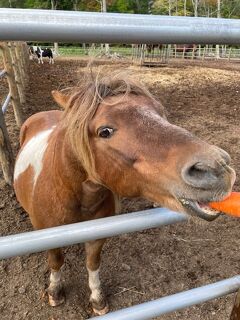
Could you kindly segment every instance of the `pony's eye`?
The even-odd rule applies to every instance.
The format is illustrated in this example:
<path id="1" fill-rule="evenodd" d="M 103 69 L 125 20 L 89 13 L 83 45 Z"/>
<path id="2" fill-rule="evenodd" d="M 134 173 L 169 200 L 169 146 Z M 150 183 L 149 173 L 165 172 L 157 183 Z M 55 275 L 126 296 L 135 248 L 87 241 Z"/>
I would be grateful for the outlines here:
<path id="1" fill-rule="evenodd" d="M 114 131 L 114 129 L 113 128 L 105 127 L 100 127 L 97 132 L 98 136 L 102 138 L 109 138 L 113 135 Z"/>

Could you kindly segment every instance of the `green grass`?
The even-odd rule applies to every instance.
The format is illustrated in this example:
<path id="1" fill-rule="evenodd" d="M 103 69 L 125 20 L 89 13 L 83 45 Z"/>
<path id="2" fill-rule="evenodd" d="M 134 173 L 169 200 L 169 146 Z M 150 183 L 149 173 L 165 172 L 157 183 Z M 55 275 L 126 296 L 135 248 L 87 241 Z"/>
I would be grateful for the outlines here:
<path id="1" fill-rule="evenodd" d="M 59 47 L 59 51 L 60 55 L 65 56 L 80 56 L 97 55 L 105 52 L 105 49 L 102 50 L 100 45 L 96 45 L 96 47 L 95 48 L 91 47 L 87 47 L 84 51 L 84 48 L 80 47 Z M 110 54 L 114 54 L 116 51 L 116 54 L 118 54 L 122 56 L 130 56 L 132 53 L 132 49 L 129 47 L 110 46 Z"/>
<path id="2" fill-rule="evenodd" d="M 78 55 L 80 56 L 87 55 L 87 51 L 84 51 L 84 49 L 79 47 L 59 47 L 59 54 L 63 56 L 78 56 Z"/>

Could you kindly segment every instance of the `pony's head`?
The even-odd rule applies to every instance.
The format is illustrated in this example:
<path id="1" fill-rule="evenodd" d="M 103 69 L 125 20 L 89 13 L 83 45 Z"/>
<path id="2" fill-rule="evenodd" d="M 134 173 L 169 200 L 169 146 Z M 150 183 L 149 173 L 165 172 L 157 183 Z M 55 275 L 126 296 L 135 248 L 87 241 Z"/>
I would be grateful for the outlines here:
<path id="1" fill-rule="evenodd" d="M 154 98 L 144 86 L 126 74 L 117 73 L 112 75 L 102 76 L 90 76 L 81 83 L 79 87 L 61 92 L 55 91 L 53 95 L 56 101 L 66 109 L 63 121 L 73 151 L 86 172 L 88 178 L 95 182 L 100 183 L 119 195 L 129 197 L 143 197 L 171 209 L 199 216 L 207 220 L 213 220 L 219 214 L 210 211 L 204 207 L 207 202 L 219 200 L 228 195 L 235 180 L 235 172 L 230 166 L 230 157 L 225 151 L 201 140 L 185 130 L 168 122 L 162 104 Z"/>

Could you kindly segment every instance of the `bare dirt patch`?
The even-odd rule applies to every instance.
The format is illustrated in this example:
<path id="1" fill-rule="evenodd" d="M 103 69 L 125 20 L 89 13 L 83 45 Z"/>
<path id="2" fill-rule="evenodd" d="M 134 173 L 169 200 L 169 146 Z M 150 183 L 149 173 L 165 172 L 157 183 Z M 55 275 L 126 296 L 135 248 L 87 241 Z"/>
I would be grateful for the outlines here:
<path id="1" fill-rule="evenodd" d="M 214 222 L 208 223 L 191 220 L 187 223 L 123 235 L 110 239 L 104 249 L 102 263 L 102 280 L 110 305 L 111 311 L 199 286 L 239 274 L 239 247 L 240 241 L 239 220 L 222 216 Z M 121 62 L 106 62 L 99 62 L 107 69 L 125 68 L 133 70 L 138 78 L 147 84 L 155 95 L 163 102 L 169 113 L 169 120 L 191 131 L 200 137 L 225 149 L 231 154 L 236 172 L 240 171 L 240 130 L 239 126 L 240 116 L 239 98 L 240 94 L 240 76 L 238 64 L 196 63 L 175 62 L 163 68 L 142 68 Z M 66 258 L 64 273 L 67 300 L 64 306 L 52 308 L 47 305 L 43 293 L 49 277 L 45 253 L 33 254 L 0 261 L 0 312 L 2 320 L 39 319 L 79 319 L 87 319 L 90 315 L 88 301 L 89 292 L 84 261 L 85 254 L 83 244 L 65 248 Z M 26 117 L 39 111 L 57 108 L 51 97 L 51 90 L 70 86 L 81 80 L 81 75 L 86 65 L 86 60 L 70 59 L 58 59 L 54 65 L 32 63 L 26 104 L 24 110 Z M 5 185 L 0 172 L 0 207 L 1 235 L 13 234 L 32 230 L 28 217 L 19 205 L 11 188 Z M 157 318 L 164 320 L 182 320 L 186 319 L 197 320 L 227 320 L 232 307 L 233 295 Z M 6 118 L 15 155 L 18 148 L 18 130 L 14 121 L 13 113 L 9 107 Z M 151 207 L 150 203 L 140 199 L 129 200 L 123 199 L 124 212 L 140 210 Z M 0 82 L 0 101 L 6 92 L 6 83 Z M 239 177 L 234 188 L 239 190 Z"/>

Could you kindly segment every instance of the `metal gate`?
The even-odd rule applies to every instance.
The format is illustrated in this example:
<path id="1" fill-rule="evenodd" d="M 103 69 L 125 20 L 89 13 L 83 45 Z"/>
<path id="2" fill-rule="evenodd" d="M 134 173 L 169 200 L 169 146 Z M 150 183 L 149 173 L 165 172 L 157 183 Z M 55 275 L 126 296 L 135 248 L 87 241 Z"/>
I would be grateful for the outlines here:
<path id="1" fill-rule="evenodd" d="M 56 11 L 44 10 L 0 9 L 0 40 L 15 41 L 49 41 L 103 43 L 130 43 L 134 44 L 147 43 L 153 44 L 161 43 L 168 44 L 172 43 L 225 44 L 240 44 L 240 21 L 236 19 L 226 19 L 156 16 L 121 14 Z M 0 258 L 2 259 L 68 245 L 112 236 L 124 233 L 186 221 L 186 215 L 178 213 L 165 209 L 154 209 L 141 212 L 106 218 L 36 231 L 7 236 L 0 238 Z M 166 297 L 114 312 L 107 315 L 93 318 L 93 319 L 136 320 L 148 319 L 195 304 L 200 303 L 237 291 L 240 286 L 240 275 L 219 282 Z"/>

